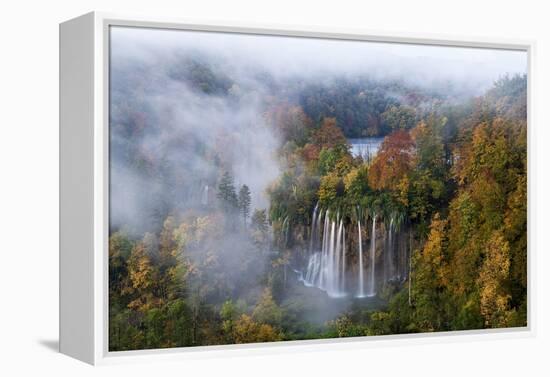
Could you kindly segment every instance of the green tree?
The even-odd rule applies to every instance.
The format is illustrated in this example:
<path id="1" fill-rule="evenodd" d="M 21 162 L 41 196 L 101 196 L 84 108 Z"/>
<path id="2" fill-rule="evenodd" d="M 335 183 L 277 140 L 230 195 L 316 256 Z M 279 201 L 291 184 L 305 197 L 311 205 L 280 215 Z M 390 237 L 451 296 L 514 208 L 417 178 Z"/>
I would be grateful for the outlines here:
<path id="1" fill-rule="evenodd" d="M 145 314 L 144 322 L 143 322 L 145 329 L 145 336 L 146 348 L 159 348 L 165 346 L 164 328 L 166 321 L 165 315 L 162 310 L 158 308 L 153 308 L 148 310 Z"/>
<path id="2" fill-rule="evenodd" d="M 446 118 L 430 115 L 427 120 L 420 123 L 410 132 L 415 146 L 415 153 L 411 173 L 408 178 L 410 183 L 409 198 L 411 217 L 417 222 L 425 225 L 437 210 L 444 207 L 449 199 L 449 194 L 452 190 L 454 184 L 449 179 L 448 168 L 445 147 L 442 136 L 442 130 L 447 121 Z"/>
<path id="3" fill-rule="evenodd" d="M 167 346 L 172 347 L 180 347 L 192 345 L 192 324 L 191 311 L 186 302 L 181 298 L 177 298 L 169 302 L 164 309 L 165 313 L 164 338 L 168 340 Z"/>
<path id="4" fill-rule="evenodd" d="M 245 227 L 250 213 L 251 197 L 251 193 L 249 188 L 246 184 L 241 187 L 241 188 L 239 192 L 238 199 L 238 206 L 242 216 L 243 216 L 243 222 Z"/>
<path id="5" fill-rule="evenodd" d="M 323 176 L 333 170 L 337 162 L 340 157 L 338 153 L 335 149 L 322 148 L 319 154 L 318 167 L 319 175 Z"/>
<path id="6" fill-rule="evenodd" d="M 264 209 L 260 210 L 256 209 L 253 214 L 251 218 L 252 239 L 257 248 L 261 251 L 263 251 L 267 245 L 269 240 L 268 227 L 267 211 Z"/>
<path id="7" fill-rule="evenodd" d="M 280 327 L 283 316 L 283 313 L 281 309 L 275 302 L 273 298 L 271 290 L 269 288 L 265 288 L 263 293 L 254 310 L 252 314 L 252 318 L 256 321 L 262 323 L 268 324 L 276 328 Z"/>
<path id="8" fill-rule="evenodd" d="M 223 175 L 218 186 L 218 190 L 217 197 L 222 201 L 222 207 L 226 213 L 233 213 L 238 207 L 238 199 L 234 183 L 233 177 L 227 170 Z"/>
<path id="9" fill-rule="evenodd" d="M 263 232 L 267 232 L 268 228 L 267 214 L 265 209 L 260 210 L 256 209 L 253 214 L 251 221 L 251 222 L 253 229 Z"/>
<path id="10" fill-rule="evenodd" d="M 347 198 L 351 199 L 354 203 L 358 203 L 370 190 L 368 184 L 368 168 L 367 164 L 364 164 L 352 169 L 344 178 L 343 180 Z"/>
<path id="11" fill-rule="evenodd" d="M 414 108 L 410 106 L 403 105 L 399 106 L 394 105 L 390 105 L 386 110 L 381 116 L 383 122 L 386 127 L 393 131 L 401 129 L 406 130 L 414 127 L 416 119 L 416 112 Z"/>
<path id="12" fill-rule="evenodd" d="M 232 300 L 226 300 L 223 304 L 220 312 L 220 316 L 222 320 L 222 329 L 226 342 L 231 343 L 235 343 L 234 337 L 235 323 L 237 319 L 240 314 L 236 306 Z"/>

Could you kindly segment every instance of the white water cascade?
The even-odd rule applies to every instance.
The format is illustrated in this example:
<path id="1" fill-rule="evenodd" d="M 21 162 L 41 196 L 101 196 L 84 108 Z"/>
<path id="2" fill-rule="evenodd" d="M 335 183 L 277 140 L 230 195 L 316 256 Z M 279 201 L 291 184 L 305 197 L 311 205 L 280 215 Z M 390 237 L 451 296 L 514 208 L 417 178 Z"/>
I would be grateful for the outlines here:
<path id="1" fill-rule="evenodd" d="M 364 263 L 363 259 L 362 236 L 361 223 L 359 219 L 358 222 L 358 244 L 359 254 L 358 277 L 358 292 L 357 296 L 359 297 L 363 297 L 365 296 L 364 291 Z"/>
<path id="2" fill-rule="evenodd" d="M 346 290 L 346 243 L 345 232 L 345 228 L 343 228 L 342 231 L 342 258 L 341 281 L 340 286 L 343 292 L 347 291 Z M 341 225 L 344 224 L 342 220 Z"/>
<path id="3" fill-rule="evenodd" d="M 402 237 L 402 233 L 393 216 L 388 223 L 384 223 L 383 219 L 378 219 L 376 213 L 372 216 L 372 227 L 369 232 L 370 244 L 366 255 L 363 250 L 363 234 L 365 227 L 360 218 L 357 222 L 357 254 L 353 253 L 348 254 L 345 217 L 338 214 L 334 217 L 329 210 L 322 210 L 317 204 L 313 210 L 307 261 L 304 271 L 295 270 L 299 275 L 299 280 L 309 287 L 315 287 L 326 292 L 329 297 L 341 297 L 349 295 L 359 298 L 377 296 L 377 288 L 387 283 L 400 284 L 407 278 L 408 272 L 405 265 L 402 261 L 407 261 L 407 237 Z M 377 225 L 383 237 L 382 250 L 377 250 Z M 377 274 L 377 263 L 382 270 Z M 354 270 L 353 274 L 348 276 L 349 270 Z M 356 227 L 353 222 L 347 225 Z"/>
<path id="4" fill-rule="evenodd" d="M 309 250 L 311 254 L 314 250 L 315 245 L 314 244 L 318 237 L 316 233 L 317 229 L 316 224 L 317 226 L 316 222 L 318 214 L 318 203 L 317 203 L 314 209 L 311 226 L 310 243 L 310 248 Z"/>
<path id="5" fill-rule="evenodd" d="M 202 191 L 201 200 L 201 204 L 204 206 L 208 206 L 209 196 L 209 186 L 207 185 L 205 185 Z"/>
<path id="6" fill-rule="evenodd" d="M 394 221 L 393 217 L 391 217 L 388 230 L 388 241 L 384 251 L 384 280 L 387 281 L 393 280 L 395 278 L 394 249 L 393 235 L 394 231 Z"/>
<path id="7" fill-rule="evenodd" d="M 376 271 L 375 268 L 376 260 L 375 262 L 376 242 L 376 213 L 373 217 L 372 228 L 371 238 L 370 261 L 370 278 L 369 291 L 367 296 L 371 297 L 376 295 L 376 282 L 375 275 Z"/>
<path id="8" fill-rule="evenodd" d="M 345 295 L 345 240 L 343 219 L 331 219 L 329 209 L 324 213 L 324 223 L 323 227 L 321 249 L 316 248 L 316 244 L 315 237 L 321 236 L 321 229 L 320 229 L 322 213 L 319 213 L 317 218 L 312 223 L 313 228 L 311 233 L 313 238 L 310 243 L 311 251 L 308 262 L 307 270 L 303 281 L 306 286 L 313 286 L 323 290 L 331 297 L 341 297 Z M 314 216 L 316 215 L 316 211 L 314 211 Z"/>

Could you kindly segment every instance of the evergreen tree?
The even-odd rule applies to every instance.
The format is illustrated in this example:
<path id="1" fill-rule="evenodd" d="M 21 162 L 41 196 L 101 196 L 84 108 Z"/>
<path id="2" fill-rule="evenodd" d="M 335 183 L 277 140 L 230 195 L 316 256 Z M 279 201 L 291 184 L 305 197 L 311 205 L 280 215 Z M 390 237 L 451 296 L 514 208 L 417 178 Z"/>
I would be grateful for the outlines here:
<path id="1" fill-rule="evenodd" d="M 250 212 L 251 198 L 251 194 L 248 186 L 246 184 L 241 187 L 241 188 L 239 192 L 238 199 L 238 205 L 241 215 L 242 213 L 244 225 L 246 227 L 247 218 L 249 217 Z"/>
<path id="2" fill-rule="evenodd" d="M 223 208 L 226 213 L 230 213 L 238 208 L 238 199 L 232 175 L 227 171 L 226 171 L 222 177 L 218 187 L 218 191 L 217 196 L 220 200 Z"/>

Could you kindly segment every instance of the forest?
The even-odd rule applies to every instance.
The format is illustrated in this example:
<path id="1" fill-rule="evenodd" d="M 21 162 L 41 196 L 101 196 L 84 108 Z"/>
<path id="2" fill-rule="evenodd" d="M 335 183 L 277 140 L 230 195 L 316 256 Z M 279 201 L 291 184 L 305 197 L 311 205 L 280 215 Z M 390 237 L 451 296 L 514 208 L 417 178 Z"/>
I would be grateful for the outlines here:
<path id="1" fill-rule="evenodd" d="M 427 85 L 402 77 L 381 77 L 364 73 L 280 77 L 261 67 L 243 73 L 211 56 L 197 53 L 152 54 L 148 61 L 124 51 L 117 56 L 115 40 L 111 65 L 109 287 L 109 351 L 484 329 L 527 326 L 527 76 L 522 73 L 502 74 L 478 93 L 449 82 Z M 382 140 L 376 150 L 363 154 L 353 153 L 352 140 L 375 137 Z"/>

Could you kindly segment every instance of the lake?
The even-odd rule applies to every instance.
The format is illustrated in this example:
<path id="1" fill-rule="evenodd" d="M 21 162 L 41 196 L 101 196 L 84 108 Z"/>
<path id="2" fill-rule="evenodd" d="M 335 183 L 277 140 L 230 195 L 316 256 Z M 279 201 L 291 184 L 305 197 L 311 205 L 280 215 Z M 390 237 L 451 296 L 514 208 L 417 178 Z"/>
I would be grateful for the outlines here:
<path id="1" fill-rule="evenodd" d="M 351 146 L 351 152 L 354 157 L 360 156 L 366 161 L 372 159 L 377 153 L 384 138 L 385 137 L 369 137 L 365 138 L 349 138 L 348 141 Z"/>

